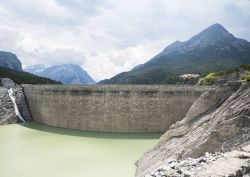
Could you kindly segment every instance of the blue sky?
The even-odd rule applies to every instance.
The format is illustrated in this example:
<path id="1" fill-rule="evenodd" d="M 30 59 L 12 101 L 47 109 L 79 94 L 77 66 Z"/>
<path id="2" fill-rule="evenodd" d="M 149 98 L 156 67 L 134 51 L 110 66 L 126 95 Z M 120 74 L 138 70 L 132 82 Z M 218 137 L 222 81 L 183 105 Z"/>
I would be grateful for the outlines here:
<path id="1" fill-rule="evenodd" d="M 130 70 L 135 66 L 145 62 L 158 53 L 168 45 L 176 40 L 186 40 L 203 29 L 215 23 L 220 23 L 237 37 L 246 39 L 250 41 L 250 0 L 131 0 L 0 0 L 0 50 L 10 51 L 16 54 L 20 59 L 24 65 L 43 64 L 51 65 L 56 64 L 73 63 L 78 64 L 88 71 L 95 80 L 99 80 L 111 77 L 121 72 Z"/>

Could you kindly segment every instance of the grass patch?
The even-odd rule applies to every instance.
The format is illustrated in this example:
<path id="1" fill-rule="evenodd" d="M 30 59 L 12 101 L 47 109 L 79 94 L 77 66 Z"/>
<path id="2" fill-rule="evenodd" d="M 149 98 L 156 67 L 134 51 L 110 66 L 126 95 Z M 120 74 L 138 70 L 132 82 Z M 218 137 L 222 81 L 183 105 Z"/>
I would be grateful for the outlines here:
<path id="1" fill-rule="evenodd" d="M 241 77 L 241 81 L 242 80 L 250 81 L 250 72 L 248 71 L 245 75 Z"/>
<path id="2" fill-rule="evenodd" d="M 227 76 L 233 73 L 236 73 L 243 72 L 247 71 L 245 75 L 244 74 L 241 78 L 237 78 L 243 80 L 250 81 L 250 64 L 243 64 L 245 65 L 240 65 L 229 69 L 220 71 L 207 74 L 205 77 L 199 80 L 198 85 L 213 85 Z"/>

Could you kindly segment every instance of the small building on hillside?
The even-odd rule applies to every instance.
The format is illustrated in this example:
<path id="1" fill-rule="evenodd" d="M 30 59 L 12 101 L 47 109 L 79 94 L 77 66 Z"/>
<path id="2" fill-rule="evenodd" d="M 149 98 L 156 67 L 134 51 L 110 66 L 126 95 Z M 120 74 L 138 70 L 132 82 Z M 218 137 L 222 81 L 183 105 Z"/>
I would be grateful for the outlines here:
<path id="1" fill-rule="evenodd" d="M 185 79 L 198 78 L 201 76 L 198 74 L 182 74 L 184 75 L 180 75 L 179 77 Z"/>

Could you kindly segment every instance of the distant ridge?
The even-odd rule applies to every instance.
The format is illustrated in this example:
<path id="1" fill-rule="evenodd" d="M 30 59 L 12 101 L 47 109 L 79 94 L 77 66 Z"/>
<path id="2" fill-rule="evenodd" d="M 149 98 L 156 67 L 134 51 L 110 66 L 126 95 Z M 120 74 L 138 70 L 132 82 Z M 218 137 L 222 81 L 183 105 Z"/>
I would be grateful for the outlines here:
<path id="1" fill-rule="evenodd" d="M 176 77 L 182 74 L 191 73 L 204 75 L 210 72 L 213 72 L 225 69 L 241 64 L 250 64 L 250 43 L 243 39 L 236 38 L 220 24 L 217 23 L 210 26 L 198 34 L 183 42 L 177 41 L 168 46 L 160 53 L 145 63 L 136 67 L 128 72 L 121 73 L 109 79 L 107 79 L 99 82 L 103 84 L 164 84 L 172 82 Z"/>
<path id="2" fill-rule="evenodd" d="M 46 78 L 37 76 L 33 74 L 27 72 L 12 70 L 14 69 L 8 69 L 10 68 L 0 66 L 0 78 L 8 78 L 12 79 L 15 83 L 20 85 L 21 84 L 62 84 L 59 82 L 57 82 L 53 80 Z M 1 86 L 1 82 L 0 84 Z"/>
<path id="3" fill-rule="evenodd" d="M 38 64 L 40 65 L 35 65 L 26 67 L 25 70 L 26 71 L 37 75 L 55 80 L 64 84 L 95 84 L 95 82 L 89 74 L 78 65 L 72 64 L 67 64 L 48 66 Z"/>

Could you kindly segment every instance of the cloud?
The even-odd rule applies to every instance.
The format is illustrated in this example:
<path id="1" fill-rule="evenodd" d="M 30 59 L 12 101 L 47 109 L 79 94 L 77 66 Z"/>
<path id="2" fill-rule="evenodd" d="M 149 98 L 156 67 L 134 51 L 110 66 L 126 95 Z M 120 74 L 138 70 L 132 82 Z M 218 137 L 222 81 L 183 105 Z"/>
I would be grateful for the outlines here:
<path id="1" fill-rule="evenodd" d="M 206 0 L 202 1 L 196 0 L 118 0 L 87 0 L 83 1 L 79 0 L 35 0 L 31 1 L 21 0 L 1 0 L 0 5 L 0 50 L 6 50 L 17 54 L 24 65 L 30 65 L 38 63 L 49 64 L 73 63 L 81 65 L 85 69 L 97 80 L 99 80 L 111 77 L 121 72 L 130 70 L 135 66 L 145 62 L 158 53 L 169 44 L 176 40 L 186 40 L 193 35 L 199 32 L 208 26 L 214 23 L 220 23 L 236 36 L 250 40 L 249 30 L 250 32 L 250 1 L 246 0 Z"/>
<path id="2" fill-rule="evenodd" d="M 2 29 L 0 27 L 0 50 L 8 50 L 17 49 L 18 47 L 18 42 L 16 41 L 19 41 L 23 39 L 19 32 L 14 30 Z"/>

